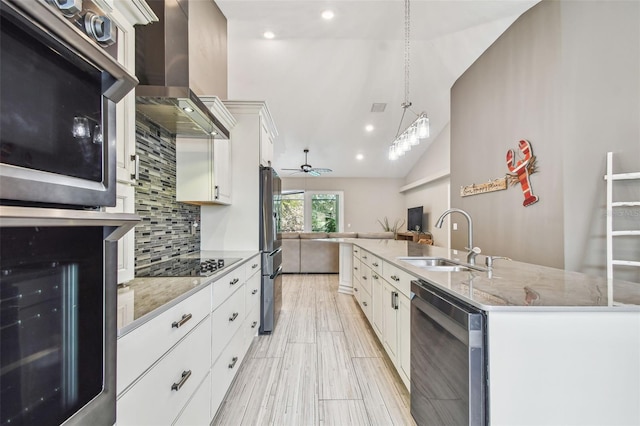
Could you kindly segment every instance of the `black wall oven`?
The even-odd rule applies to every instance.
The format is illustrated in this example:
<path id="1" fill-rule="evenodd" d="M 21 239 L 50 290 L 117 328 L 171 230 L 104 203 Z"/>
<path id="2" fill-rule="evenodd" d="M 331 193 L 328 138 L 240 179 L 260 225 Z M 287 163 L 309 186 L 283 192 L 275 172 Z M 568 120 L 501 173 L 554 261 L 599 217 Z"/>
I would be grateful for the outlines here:
<path id="1" fill-rule="evenodd" d="M 114 425 L 116 420 L 116 327 L 117 285 L 116 280 L 117 240 L 136 224 L 139 218 L 135 215 L 80 211 L 0 206 L 0 348 L 0 425 Z"/>
<path id="2" fill-rule="evenodd" d="M 115 206 L 116 152 L 115 104 L 138 83 L 113 57 L 117 51 L 117 30 L 110 20 L 89 1 L 0 0 L 0 180 L 0 200 L 4 203 L 42 205 Z"/>

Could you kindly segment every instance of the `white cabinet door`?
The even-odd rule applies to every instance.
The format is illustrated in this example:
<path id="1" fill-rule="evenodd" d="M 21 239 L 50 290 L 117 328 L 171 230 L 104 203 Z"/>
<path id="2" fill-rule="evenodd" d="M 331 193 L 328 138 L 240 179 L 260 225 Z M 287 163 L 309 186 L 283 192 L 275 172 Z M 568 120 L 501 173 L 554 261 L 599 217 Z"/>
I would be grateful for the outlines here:
<path id="1" fill-rule="evenodd" d="M 214 140 L 214 151 L 213 158 L 214 164 L 213 168 L 214 178 L 214 201 L 221 204 L 231 204 L 231 160 L 232 162 L 231 153 L 230 140 Z"/>
<path id="2" fill-rule="evenodd" d="M 410 341 L 411 337 L 410 328 L 410 312 L 411 304 L 410 299 L 401 293 L 398 296 L 398 340 L 398 364 L 397 368 L 404 383 L 407 388 L 410 392 Z"/>
<path id="3" fill-rule="evenodd" d="M 135 242 L 135 230 L 131 229 L 127 234 L 118 241 L 117 274 L 117 278 L 118 284 L 124 283 L 133 280 L 134 276 L 135 260 L 134 246 Z M 116 207 L 105 208 L 108 213 L 135 213 L 135 191 L 134 187 L 129 185 L 117 182 Z"/>
<path id="4" fill-rule="evenodd" d="M 212 201 L 214 197 L 213 178 L 213 140 L 190 138 L 176 138 L 176 200 L 182 202 L 208 202 Z"/>
<path id="5" fill-rule="evenodd" d="M 261 120 L 260 146 L 260 163 L 262 166 L 269 167 L 272 165 L 273 157 L 273 138 L 265 125 Z"/>
<path id="6" fill-rule="evenodd" d="M 396 300 L 398 293 L 394 287 L 383 281 L 383 297 L 382 301 L 383 319 L 383 344 L 390 358 L 395 365 L 397 364 L 398 352 L 398 338 L 397 334 L 398 326 L 398 318 L 396 306 Z"/>
<path id="7" fill-rule="evenodd" d="M 228 140 L 201 139 L 180 137 L 176 139 L 176 201 L 194 204 L 231 204 L 231 180 L 230 171 L 231 152 Z"/>
<path id="8" fill-rule="evenodd" d="M 377 335 L 380 340 L 382 340 L 383 330 L 383 281 L 380 276 L 376 274 L 372 274 L 372 292 L 371 296 L 372 300 L 372 310 L 373 328 Z"/>

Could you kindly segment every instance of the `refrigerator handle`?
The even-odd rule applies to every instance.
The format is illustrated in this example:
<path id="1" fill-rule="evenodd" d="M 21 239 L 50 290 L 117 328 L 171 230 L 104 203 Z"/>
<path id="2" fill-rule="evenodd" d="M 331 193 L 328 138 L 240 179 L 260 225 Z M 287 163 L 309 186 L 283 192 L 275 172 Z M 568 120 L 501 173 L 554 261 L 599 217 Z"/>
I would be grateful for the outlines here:
<path id="1" fill-rule="evenodd" d="M 275 236 L 277 233 L 277 213 L 274 212 L 272 216 L 273 222 L 273 235 Z"/>
<path id="2" fill-rule="evenodd" d="M 270 276 L 270 279 L 275 279 L 282 271 L 282 266 L 279 266 L 275 272 Z"/>
<path id="3" fill-rule="evenodd" d="M 273 251 L 267 256 L 272 257 L 274 256 L 282 251 L 282 247 L 279 247 L 279 248 Z"/>

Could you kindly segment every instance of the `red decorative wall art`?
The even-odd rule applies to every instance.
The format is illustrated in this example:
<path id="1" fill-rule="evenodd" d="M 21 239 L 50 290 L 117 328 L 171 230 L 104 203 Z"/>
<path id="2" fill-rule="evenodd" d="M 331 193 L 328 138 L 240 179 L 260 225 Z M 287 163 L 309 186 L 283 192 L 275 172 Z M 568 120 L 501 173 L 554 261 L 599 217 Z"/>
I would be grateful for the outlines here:
<path id="1" fill-rule="evenodd" d="M 536 158 L 532 153 L 532 149 L 530 143 L 526 140 L 519 140 L 519 148 L 522 158 L 516 161 L 515 152 L 512 148 L 506 153 L 506 160 L 507 166 L 511 174 L 507 174 L 508 181 L 513 185 L 520 183 L 522 190 L 525 199 L 523 203 L 524 208 L 538 202 L 539 197 L 533 194 L 530 181 L 530 175 L 537 171 L 536 164 Z"/>

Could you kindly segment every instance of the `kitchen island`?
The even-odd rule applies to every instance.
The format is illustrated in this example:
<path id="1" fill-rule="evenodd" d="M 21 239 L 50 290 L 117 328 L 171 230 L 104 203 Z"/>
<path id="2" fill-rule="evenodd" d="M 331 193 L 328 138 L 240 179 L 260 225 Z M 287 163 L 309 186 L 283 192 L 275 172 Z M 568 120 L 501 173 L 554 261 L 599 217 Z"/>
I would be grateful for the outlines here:
<path id="1" fill-rule="evenodd" d="M 407 290 L 403 277 L 422 280 L 453 297 L 485 312 L 486 318 L 487 417 L 491 425 L 588 424 L 640 424 L 640 284 L 605 279 L 572 272 L 512 261 L 497 260 L 490 272 L 484 265 L 485 257 L 478 254 L 476 261 L 479 270 L 441 272 L 424 269 L 398 259 L 405 257 L 438 257 L 466 263 L 466 253 L 408 242 L 391 240 L 355 240 L 339 239 L 343 252 L 350 244 L 353 248 L 353 287 L 362 308 L 402 377 L 409 372 L 407 349 L 409 345 L 406 329 L 411 327 L 407 313 L 403 314 L 403 303 Z M 395 288 L 395 305 L 400 322 L 390 344 L 385 311 L 387 304 L 386 287 Z M 376 284 L 379 280 L 382 291 L 376 293 Z M 378 305 L 384 314 L 375 314 Z M 341 283 L 348 279 L 341 277 Z"/>

